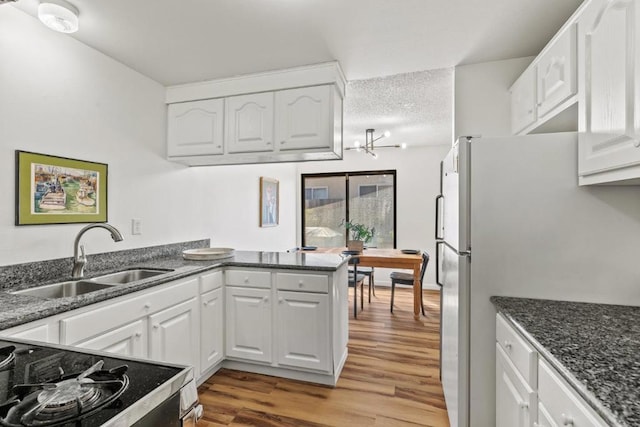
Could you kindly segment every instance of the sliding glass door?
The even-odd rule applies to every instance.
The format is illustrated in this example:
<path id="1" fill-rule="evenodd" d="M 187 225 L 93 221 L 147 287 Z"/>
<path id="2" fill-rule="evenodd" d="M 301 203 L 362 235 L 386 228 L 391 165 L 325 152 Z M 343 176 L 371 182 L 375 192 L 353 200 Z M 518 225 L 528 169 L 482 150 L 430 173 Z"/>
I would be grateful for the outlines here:
<path id="1" fill-rule="evenodd" d="M 302 242 L 304 246 L 341 247 L 346 245 L 347 237 L 342 220 L 351 220 L 375 228 L 374 239 L 365 246 L 384 248 L 395 248 L 396 236 L 395 230 L 396 220 L 396 170 L 385 171 L 350 172 L 319 174 L 302 174 L 303 205 L 302 210 Z"/>

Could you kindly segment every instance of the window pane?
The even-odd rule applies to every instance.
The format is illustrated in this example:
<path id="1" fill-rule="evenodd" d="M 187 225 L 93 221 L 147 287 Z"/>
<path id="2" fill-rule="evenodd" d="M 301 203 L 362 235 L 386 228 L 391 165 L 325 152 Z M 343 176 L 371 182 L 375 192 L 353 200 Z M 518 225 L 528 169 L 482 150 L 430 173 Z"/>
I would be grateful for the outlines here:
<path id="1" fill-rule="evenodd" d="M 346 216 L 345 176 L 335 176 L 333 177 L 306 177 L 303 184 L 305 189 L 304 212 L 304 219 L 305 229 L 304 244 L 308 246 L 331 247 L 340 247 L 345 245 L 344 229 L 340 224 Z"/>
<path id="2" fill-rule="evenodd" d="M 383 175 L 350 175 L 349 180 L 349 191 L 350 195 L 349 206 L 349 219 L 369 227 L 375 227 L 375 232 L 373 240 L 365 245 L 370 247 L 387 248 L 394 248 L 394 205 L 393 176 L 389 174 Z"/>

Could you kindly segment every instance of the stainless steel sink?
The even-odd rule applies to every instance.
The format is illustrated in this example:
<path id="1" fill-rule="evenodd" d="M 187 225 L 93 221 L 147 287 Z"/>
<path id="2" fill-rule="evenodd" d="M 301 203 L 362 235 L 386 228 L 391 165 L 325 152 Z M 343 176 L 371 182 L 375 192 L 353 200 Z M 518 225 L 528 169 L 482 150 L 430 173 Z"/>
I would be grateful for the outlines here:
<path id="1" fill-rule="evenodd" d="M 11 292 L 13 294 L 26 295 L 44 298 L 60 298 L 80 295 L 104 289 L 115 286 L 129 283 L 169 273 L 173 271 L 169 269 L 130 269 L 88 279 L 84 279 L 34 287 L 28 289 Z"/>
<path id="2" fill-rule="evenodd" d="M 173 270 L 144 269 L 134 269 L 130 270 L 126 270 L 105 275 L 93 278 L 91 280 L 99 283 L 113 285 L 124 284 L 149 278 L 171 272 Z"/>
<path id="3" fill-rule="evenodd" d="M 93 281 L 79 280 L 40 286 L 18 291 L 11 292 L 12 294 L 16 294 L 34 296 L 44 298 L 60 298 L 80 295 L 111 287 L 114 285 L 99 283 Z"/>

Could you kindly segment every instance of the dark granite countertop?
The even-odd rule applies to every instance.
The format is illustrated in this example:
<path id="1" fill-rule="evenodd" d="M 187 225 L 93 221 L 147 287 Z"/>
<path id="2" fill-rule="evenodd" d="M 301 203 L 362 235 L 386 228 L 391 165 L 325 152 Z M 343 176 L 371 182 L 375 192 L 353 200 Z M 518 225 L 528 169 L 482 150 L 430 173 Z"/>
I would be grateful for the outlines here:
<path id="1" fill-rule="evenodd" d="M 51 283 L 56 283 L 70 280 L 71 260 L 63 259 L 0 267 L 0 330 L 12 327 L 155 286 L 220 267 L 239 267 L 323 271 L 329 272 L 335 271 L 347 262 L 347 257 L 329 254 L 244 251 L 236 251 L 233 257 L 212 261 L 194 261 L 184 260 L 180 254 L 183 247 L 204 247 L 199 240 L 195 245 L 181 246 L 171 251 L 167 251 L 161 246 L 145 249 L 145 253 L 153 255 L 132 260 L 128 256 L 141 250 L 117 252 L 102 254 L 102 258 L 96 261 L 92 270 L 87 270 L 85 277 L 89 278 L 120 270 L 138 268 L 153 268 L 174 270 L 161 275 L 73 297 L 50 299 L 24 295 L 15 295 L 8 292 Z M 92 268 L 91 256 L 87 268 Z"/>
<path id="2" fill-rule="evenodd" d="M 610 426 L 640 426 L 640 307 L 503 297 L 492 297 L 491 300 L 499 311 L 526 337 L 546 360 L 557 370 Z"/>

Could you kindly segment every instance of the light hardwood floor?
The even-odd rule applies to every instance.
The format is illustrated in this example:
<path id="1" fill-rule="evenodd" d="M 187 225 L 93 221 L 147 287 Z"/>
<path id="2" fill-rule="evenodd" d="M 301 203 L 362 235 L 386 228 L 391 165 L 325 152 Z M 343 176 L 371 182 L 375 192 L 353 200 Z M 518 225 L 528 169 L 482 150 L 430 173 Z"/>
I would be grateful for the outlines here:
<path id="1" fill-rule="evenodd" d="M 197 426 L 204 427 L 221 426 L 416 426 L 449 427 L 438 370 L 439 336 L 439 293 L 435 291 L 424 291 L 427 316 L 417 320 L 413 319 L 411 289 L 396 289 L 393 315 L 389 311 L 390 289 L 378 287 L 370 305 L 365 299 L 364 311 L 359 311 L 357 321 L 350 310 L 349 356 L 339 380 L 335 388 L 255 374 L 226 370 L 218 372 L 199 388 L 200 400 L 204 407 L 204 417 Z"/>

